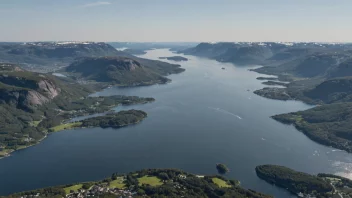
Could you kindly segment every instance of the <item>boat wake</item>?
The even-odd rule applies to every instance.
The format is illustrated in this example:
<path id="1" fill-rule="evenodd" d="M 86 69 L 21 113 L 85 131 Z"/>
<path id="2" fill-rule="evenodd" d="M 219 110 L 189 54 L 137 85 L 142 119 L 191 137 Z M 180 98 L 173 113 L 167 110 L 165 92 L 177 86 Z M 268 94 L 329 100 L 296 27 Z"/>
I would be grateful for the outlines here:
<path id="1" fill-rule="evenodd" d="M 223 109 L 211 107 L 207 107 L 210 109 L 220 112 L 231 115 L 235 117 L 236 117 L 241 120 L 242 118 L 239 116 L 230 112 Z"/>

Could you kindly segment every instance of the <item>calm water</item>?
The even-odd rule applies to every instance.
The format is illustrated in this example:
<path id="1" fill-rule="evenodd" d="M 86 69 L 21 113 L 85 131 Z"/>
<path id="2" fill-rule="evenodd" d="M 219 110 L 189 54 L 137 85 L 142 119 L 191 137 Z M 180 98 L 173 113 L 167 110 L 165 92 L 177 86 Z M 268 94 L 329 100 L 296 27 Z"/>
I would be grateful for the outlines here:
<path id="1" fill-rule="evenodd" d="M 144 110 L 148 113 L 148 117 L 140 124 L 120 129 L 104 129 L 96 128 L 92 129 L 70 130 L 52 134 L 40 144 L 27 149 L 16 152 L 10 157 L 0 160 L 0 194 L 4 195 L 9 193 L 54 185 L 76 182 L 101 179 L 110 175 L 114 172 L 124 173 L 144 168 L 178 168 L 198 174 L 216 174 L 215 163 L 225 163 L 231 170 L 227 177 L 239 179 L 244 187 L 275 195 L 277 197 L 289 197 L 289 194 L 257 178 L 254 170 L 255 166 L 268 163 L 283 165 L 302 171 L 313 173 L 325 172 L 342 174 L 348 177 L 351 171 L 352 155 L 320 145 L 310 140 L 291 126 L 281 124 L 271 119 L 271 115 L 307 109 L 311 107 L 300 102 L 292 101 L 286 102 L 266 99 L 252 94 L 254 90 L 265 87 L 255 78 L 262 75 L 248 71 L 249 68 L 237 67 L 231 64 L 219 63 L 215 61 L 191 56 L 185 56 L 191 60 L 181 63 L 186 72 L 170 76 L 172 83 L 147 87 L 125 88 L 113 88 L 107 89 L 94 95 L 136 95 L 156 98 L 156 102 L 149 104 L 115 108 L 118 110 L 134 108 Z M 170 56 L 175 54 L 167 50 L 152 50 L 142 57 L 156 59 L 161 56 Z M 225 66 L 225 70 L 220 69 Z"/>

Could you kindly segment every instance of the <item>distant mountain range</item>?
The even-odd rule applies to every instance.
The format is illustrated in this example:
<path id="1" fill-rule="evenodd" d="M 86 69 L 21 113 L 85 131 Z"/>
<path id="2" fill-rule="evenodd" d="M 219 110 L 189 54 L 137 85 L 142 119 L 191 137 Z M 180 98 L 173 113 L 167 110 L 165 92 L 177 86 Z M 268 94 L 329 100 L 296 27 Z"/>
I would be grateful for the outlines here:
<path id="1" fill-rule="evenodd" d="M 62 67 L 67 65 L 77 58 L 84 57 L 116 56 L 124 56 L 128 57 L 133 56 L 129 54 L 124 52 L 118 51 L 113 47 L 105 43 L 85 42 L 34 42 L 32 43 L 0 43 L 0 62 L 8 62 L 15 63 L 27 69 L 35 70 L 43 72 L 48 71 Z"/>

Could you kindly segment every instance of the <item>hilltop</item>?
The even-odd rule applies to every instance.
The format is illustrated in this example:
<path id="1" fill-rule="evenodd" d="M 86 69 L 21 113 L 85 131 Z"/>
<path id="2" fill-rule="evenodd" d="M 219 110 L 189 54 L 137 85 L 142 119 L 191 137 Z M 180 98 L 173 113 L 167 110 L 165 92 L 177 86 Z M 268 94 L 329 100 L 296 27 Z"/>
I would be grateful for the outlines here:
<path id="1" fill-rule="evenodd" d="M 179 67 L 181 66 L 163 62 L 137 58 L 115 57 L 102 57 L 98 58 L 83 58 L 73 63 L 64 70 L 71 73 L 77 78 L 81 78 L 85 80 L 92 80 L 98 82 L 108 83 L 123 86 L 149 85 L 159 83 L 165 83 L 170 80 L 164 76 L 169 74 L 181 72 L 185 70 Z"/>

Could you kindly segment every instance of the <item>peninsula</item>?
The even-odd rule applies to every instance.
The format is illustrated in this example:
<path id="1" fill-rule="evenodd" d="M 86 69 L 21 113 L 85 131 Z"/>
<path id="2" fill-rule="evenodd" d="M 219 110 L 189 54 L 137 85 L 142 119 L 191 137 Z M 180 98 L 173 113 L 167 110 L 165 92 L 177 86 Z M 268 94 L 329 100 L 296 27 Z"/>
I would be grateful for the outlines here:
<path id="1" fill-rule="evenodd" d="M 175 61 L 188 61 L 188 59 L 184 57 L 180 56 L 172 56 L 170 57 L 159 57 L 159 59 L 165 59 Z"/>

